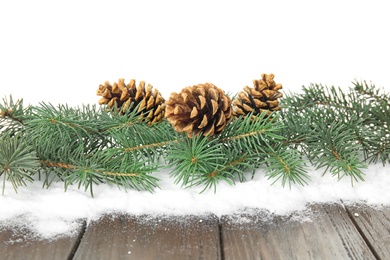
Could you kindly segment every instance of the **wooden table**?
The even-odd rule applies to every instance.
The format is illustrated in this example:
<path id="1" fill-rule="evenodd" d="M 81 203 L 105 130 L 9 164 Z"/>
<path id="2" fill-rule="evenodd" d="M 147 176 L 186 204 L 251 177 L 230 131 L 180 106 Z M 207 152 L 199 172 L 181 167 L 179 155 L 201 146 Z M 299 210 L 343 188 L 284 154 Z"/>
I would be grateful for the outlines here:
<path id="1" fill-rule="evenodd" d="M 148 216 L 116 215 L 104 216 L 98 221 L 87 224 L 81 219 L 79 228 L 72 237 L 64 237 L 54 240 L 42 240 L 31 238 L 26 230 L 0 230 L 0 260 L 48 259 L 52 260 L 59 259 L 142 259 L 233 259 L 237 260 L 248 259 L 390 259 L 390 208 L 378 210 L 362 205 L 354 206 L 346 206 L 342 204 L 312 205 L 302 214 L 279 217 L 260 210 L 254 210 L 250 213 L 239 213 L 219 218 L 213 215 L 173 217 L 163 216 Z M 305 214 L 309 215 L 307 219 L 301 219 Z"/>

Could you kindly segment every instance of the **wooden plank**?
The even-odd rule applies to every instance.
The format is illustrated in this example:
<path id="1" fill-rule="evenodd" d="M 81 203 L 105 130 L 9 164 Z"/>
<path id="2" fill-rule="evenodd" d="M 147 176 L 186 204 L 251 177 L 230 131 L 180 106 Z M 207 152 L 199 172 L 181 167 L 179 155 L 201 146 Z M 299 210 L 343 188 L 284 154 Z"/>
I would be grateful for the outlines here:
<path id="1" fill-rule="evenodd" d="M 375 209 L 371 207 L 365 205 L 361 205 L 346 206 L 348 212 L 349 212 L 351 217 L 364 238 L 379 259 L 390 259 L 390 208 L 388 207 L 379 209 Z"/>
<path id="2" fill-rule="evenodd" d="M 75 259 L 167 259 L 171 260 L 178 259 L 220 259 L 220 245 L 218 219 L 215 215 L 201 216 L 185 216 L 181 217 L 151 216 L 141 216 L 118 215 L 114 216 L 106 216 L 100 220 L 93 223 L 88 227 L 85 234 L 75 255 Z"/>
<path id="3" fill-rule="evenodd" d="M 220 222 L 222 243 L 222 254 L 226 260 L 231 259 L 341 259 L 376 259 L 355 227 L 345 210 L 339 205 L 314 205 L 310 207 L 310 221 L 302 221 L 293 217 L 277 217 L 263 213 L 256 215 L 245 215 L 237 216 L 242 220 L 236 221 L 231 217 L 223 216 Z M 245 223 L 241 222 L 245 217 L 248 221 Z"/>
<path id="4" fill-rule="evenodd" d="M 30 230 L 23 228 L 4 228 L 0 229 L 0 260 L 14 260 L 25 259 L 38 260 L 47 259 L 54 260 L 71 259 L 79 243 L 81 235 L 84 231 L 86 225 L 85 221 L 80 221 L 79 227 L 72 236 L 60 237 L 54 240 L 42 239 L 35 236 Z"/>

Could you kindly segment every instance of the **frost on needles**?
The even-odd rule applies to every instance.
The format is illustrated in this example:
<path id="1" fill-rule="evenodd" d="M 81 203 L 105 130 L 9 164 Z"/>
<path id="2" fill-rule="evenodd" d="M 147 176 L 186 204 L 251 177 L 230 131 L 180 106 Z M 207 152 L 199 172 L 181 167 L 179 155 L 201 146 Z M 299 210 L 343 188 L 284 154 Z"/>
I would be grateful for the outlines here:
<path id="1" fill-rule="evenodd" d="M 365 82 L 354 82 L 354 87 L 347 90 L 315 84 L 303 88 L 303 92 L 299 94 L 293 93 L 284 94 L 276 111 L 258 109 L 258 114 L 248 109 L 247 114 L 234 113 L 230 120 L 224 121 L 224 129 L 213 135 L 190 135 L 185 132 L 178 132 L 166 118 L 157 123 L 149 124 L 139 109 L 140 103 L 134 109 L 120 110 L 114 105 L 110 108 L 87 105 L 72 107 L 65 105 L 54 106 L 48 103 L 25 106 L 22 100 L 14 100 L 10 97 L 4 98 L 0 106 L 0 175 L 3 195 L 6 183 L 11 183 L 14 189 L 33 181 L 41 181 L 44 187 L 48 187 L 54 182 L 63 182 L 65 191 L 69 185 L 76 184 L 93 195 L 93 186 L 102 183 L 110 183 L 124 189 L 146 190 L 151 192 L 159 187 L 159 180 L 154 173 L 168 168 L 173 182 L 186 188 L 201 186 L 205 189 L 213 188 L 216 192 L 220 180 L 233 185 L 237 182 L 247 181 L 254 174 L 265 174 L 276 183 L 289 186 L 311 184 L 308 166 L 312 165 L 339 178 L 348 177 L 353 182 L 364 180 L 363 171 L 367 164 L 380 162 L 384 165 L 390 162 L 390 96 L 374 86 Z M 207 117 L 204 131 L 221 126 L 211 117 Z M 220 98 L 225 115 L 229 112 L 223 97 Z M 245 102 L 240 102 L 232 100 L 244 108 Z"/>

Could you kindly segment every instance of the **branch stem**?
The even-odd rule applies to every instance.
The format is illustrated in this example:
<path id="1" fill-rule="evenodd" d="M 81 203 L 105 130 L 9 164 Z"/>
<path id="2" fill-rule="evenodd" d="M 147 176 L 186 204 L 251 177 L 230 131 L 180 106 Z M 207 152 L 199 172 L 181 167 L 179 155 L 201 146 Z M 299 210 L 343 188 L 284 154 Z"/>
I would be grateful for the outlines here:
<path id="1" fill-rule="evenodd" d="M 236 140 L 247 137 L 255 135 L 264 134 L 266 130 L 264 129 L 263 129 L 259 131 L 254 131 L 249 133 L 237 135 L 238 136 L 234 136 L 222 139 L 220 142 L 224 142 L 229 141 Z"/>
<path id="2" fill-rule="evenodd" d="M 85 172 L 92 171 L 87 169 L 86 168 L 73 165 L 59 162 L 53 162 L 45 160 L 44 160 L 40 162 L 42 165 L 50 167 L 56 167 L 73 170 L 79 170 L 84 168 L 84 169 Z M 138 173 L 125 173 L 117 172 L 103 171 L 94 169 L 93 171 L 105 175 L 115 177 L 136 177 L 140 174 Z"/>
<path id="3" fill-rule="evenodd" d="M 224 165 L 220 170 L 212 172 L 208 174 L 208 178 L 213 178 L 219 174 L 226 169 L 230 167 L 232 167 L 241 162 L 245 160 L 245 155 L 240 158 L 234 161 Z"/>
<path id="4" fill-rule="evenodd" d="M 165 145 L 167 145 L 174 142 L 178 143 L 178 140 L 173 140 L 171 141 L 167 141 L 155 143 L 148 144 L 144 145 L 140 145 L 133 147 L 128 148 L 124 148 L 124 151 L 127 152 L 136 151 L 151 148 L 161 147 Z"/>
<path id="5" fill-rule="evenodd" d="M 3 175 L 3 181 L 2 194 L 4 197 L 5 188 L 6 176 L 6 172 L 4 169 L 1 174 L 0 175 L 0 176 Z"/>
<path id="6" fill-rule="evenodd" d="M 11 109 L 7 109 L 9 110 L 1 110 L 0 112 L 0 116 L 4 118 L 8 118 L 14 121 L 18 122 L 23 125 L 24 125 L 23 121 L 20 119 L 13 116 L 13 110 Z"/>

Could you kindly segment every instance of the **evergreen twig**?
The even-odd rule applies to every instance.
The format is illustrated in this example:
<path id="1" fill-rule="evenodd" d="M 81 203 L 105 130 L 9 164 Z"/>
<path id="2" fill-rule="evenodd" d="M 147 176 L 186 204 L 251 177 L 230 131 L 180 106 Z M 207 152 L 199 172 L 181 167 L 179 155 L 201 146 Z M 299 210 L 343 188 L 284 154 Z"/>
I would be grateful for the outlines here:
<path id="1" fill-rule="evenodd" d="M 390 95 L 382 92 L 372 85 L 355 81 L 354 87 L 347 90 L 315 84 L 303 88 L 303 94 L 290 94 L 281 99 L 282 110 L 267 116 L 264 112 L 255 117 L 251 114 L 231 120 L 221 134 L 211 138 L 197 136 L 193 138 L 177 133 L 166 120 L 150 125 L 137 109 L 118 112 L 116 107 L 109 109 L 93 106 L 69 107 L 65 105 L 55 106 L 41 102 L 38 106 L 23 106 L 23 101 L 5 97 L 0 105 L 0 175 L 3 179 L 3 194 L 7 180 L 11 182 L 15 190 L 33 179 L 34 174 L 44 175 L 44 186 L 50 186 L 53 181 L 63 181 L 65 190 L 73 183 L 93 193 L 93 186 L 100 183 L 112 183 L 120 188 L 152 191 L 158 187 L 159 179 L 152 174 L 164 168 L 171 169 L 170 175 L 176 183 L 186 187 L 203 186 L 203 191 L 210 188 L 216 190 L 218 182 L 223 181 L 232 185 L 237 181 L 245 181 L 245 173 L 250 172 L 254 174 L 259 167 L 266 166 L 264 174 L 275 182 L 281 181 L 282 186 L 297 184 L 306 185 L 310 179 L 306 166 L 307 161 L 339 178 L 349 176 L 352 182 L 363 180 L 363 170 L 368 164 L 380 161 L 385 164 L 390 162 Z"/>
<path id="2" fill-rule="evenodd" d="M 37 173 L 38 167 L 39 165 L 38 160 L 32 147 L 28 145 L 26 139 L 19 135 L 14 135 L 12 136 L 8 133 L 0 136 L 0 177 L 3 177 L 2 192 L 4 196 L 5 186 L 6 180 L 10 181 L 16 193 L 19 186 L 25 186 L 27 181 L 33 181 L 31 176 Z"/>
<path id="3" fill-rule="evenodd" d="M 367 167 L 360 157 L 367 163 L 376 162 L 380 158 L 383 164 L 389 161 L 390 150 L 388 148 L 390 140 L 390 134 L 388 126 L 390 122 L 390 108 L 388 104 L 389 95 L 379 93 L 374 86 L 355 82 L 355 88 L 344 91 L 340 88 L 330 87 L 314 84 L 304 90 L 304 94 L 287 96 L 282 100 L 284 108 L 280 114 L 287 126 L 281 131 L 287 139 L 287 144 L 297 148 L 318 168 L 325 167 L 325 172 L 329 170 L 340 178 L 345 175 L 350 176 L 352 181 L 363 180 L 362 169 Z"/>

